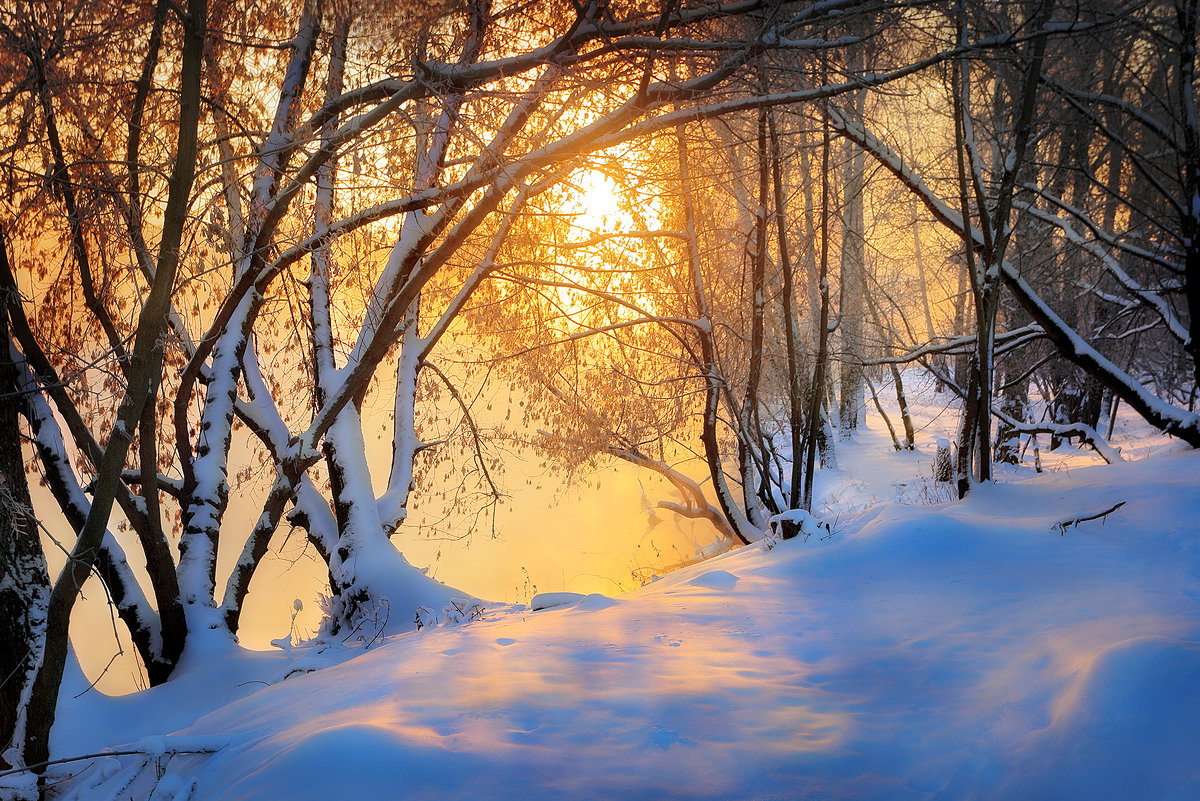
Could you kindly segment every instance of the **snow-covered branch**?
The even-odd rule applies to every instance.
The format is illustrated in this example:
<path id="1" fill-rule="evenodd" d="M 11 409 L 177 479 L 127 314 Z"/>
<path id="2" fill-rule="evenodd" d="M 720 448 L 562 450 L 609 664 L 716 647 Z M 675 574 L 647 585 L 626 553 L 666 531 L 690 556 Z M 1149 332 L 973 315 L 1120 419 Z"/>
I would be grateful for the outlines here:
<path id="1" fill-rule="evenodd" d="M 999 409 L 993 408 L 993 416 L 1003 422 L 1010 431 L 1020 434 L 1034 435 L 1039 434 L 1049 434 L 1062 439 L 1078 439 L 1091 448 L 1109 465 L 1124 461 L 1120 448 L 1114 447 L 1091 426 L 1080 422 L 1064 423 L 1039 422 L 1033 423 L 1017 420 Z"/>
<path id="2" fill-rule="evenodd" d="M 1004 261 L 1000 267 L 1005 284 L 1020 304 L 1045 331 L 1063 356 L 1093 376 L 1120 397 L 1155 427 L 1177 436 L 1195 447 L 1200 447 L 1200 415 L 1174 406 L 1162 400 L 1080 337 L 1041 297 L 1010 262 Z M 827 104 L 826 111 L 832 126 L 840 133 L 865 150 L 917 197 L 942 225 L 961 237 L 966 230 L 960 214 L 956 212 L 930 188 L 921 175 L 859 121 L 850 119 L 833 104 Z"/>
<path id="3" fill-rule="evenodd" d="M 906 350 L 894 356 L 886 356 L 862 360 L 862 365 L 906 364 L 921 360 L 931 355 L 966 354 L 973 352 L 977 339 L 973 334 L 954 337 L 949 337 L 939 342 L 928 342 L 916 348 Z M 996 334 L 994 340 L 997 355 L 1004 353 L 1046 336 L 1040 325 L 1031 324 L 1017 329 Z"/>
<path id="4" fill-rule="evenodd" d="M 1130 276 L 1100 242 L 1083 236 L 1065 219 L 1029 204 L 1019 204 L 1019 208 L 1039 220 L 1058 229 L 1066 240 L 1093 256 L 1106 271 L 1127 291 L 1139 301 L 1157 314 L 1169 332 L 1185 345 L 1190 341 L 1190 336 L 1185 326 L 1179 320 L 1170 304 L 1160 295 L 1143 287 Z M 1075 215 L 1077 219 L 1083 215 Z"/>

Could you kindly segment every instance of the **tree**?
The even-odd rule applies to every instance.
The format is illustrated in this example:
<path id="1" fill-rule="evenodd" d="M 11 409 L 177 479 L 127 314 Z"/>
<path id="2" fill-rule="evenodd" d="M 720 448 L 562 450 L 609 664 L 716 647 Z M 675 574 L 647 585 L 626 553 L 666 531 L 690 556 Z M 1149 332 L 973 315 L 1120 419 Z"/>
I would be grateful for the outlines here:
<path id="1" fill-rule="evenodd" d="M 436 369 L 437 343 L 494 271 L 523 205 L 553 189 L 583 157 L 706 118 L 846 92 L 851 82 L 765 95 L 742 80 L 762 52 L 817 47 L 790 34 L 806 26 L 818 28 L 854 2 L 761 9 L 754 3 L 672 5 L 651 11 L 634 4 L 434 4 L 364 17 L 316 2 L 256 4 L 191 0 L 185 9 L 164 1 L 133 13 L 117 0 L 66 9 L 47 1 L 0 14 L 5 96 L 5 212 L 14 245 L 5 287 L 33 287 L 30 298 L 7 294 L 27 425 L 55 499 L 79 531 L 67 569 L 55 582 L 48 609 L 45 656 L 30 703 L 27 760 L 45 757 L 76 589 L 95 567 L 108 585 L 153 683 L 165 681 L 186 655 L 231 647 L 255 569 L 280 523 L 300 525 L 329 566 L 332 632 L 390 616 L 405 623 L 414 608 L 439 608 L 452 593 L 410 566 L 387 538 L 403 521 L 414 485 L 413 458 L 433 446 L 421 436 L 420 386 L 447 376 Z M 362 409 L 386 363 L 395 359 L 393 456 L 388 489 L 376 498 L 365 453 Z M 272 479 L 258 518 L 246 526 L 228 518 L 229 498 L 242 484 L 229 455 L 240 429 L 252 436 Z M 149 594 L 132 582 L 118 530 L 128 525 L 148 565 Z M 242 553 L 229 576 L 218 577 L 216 556 L 223 539 Z M 670 74 L 664 50 L 691 60 L 686 80 Z"/>
<path id="2" fill-rule="evenodd" d="M 50 583 L 28 487 L 18 426 L 17 401 L 21 394 L 17 366 L 8 345 L 10 340 L 7 303 L 0 307 L 0 396 L 4 399 L 0 406 L 0 614 L 6 646 L 0 659 L 0 670 L 6 678 L 0 689 L 0 771 L 26 764 L 24 739 L 28 721 L 28 710 L 25 704 L 41 663 Z M 0 265 L 7 269 L 7 241 L 0 230 Z"/>
<path id="3" fill-rule="evenodd" d="M 972 259 L 985 265 L 984 276 L 990 271 L 1040 330 L 1036 333 L 1049 339 L 1058 353 L 1091 376 L 1144 417 L 1147 421 L 1193 445 L 1200 444 L 1200 418 L 1159 398 L 1149 386 L 1105 356 L 1094 344 L 1079 334 L 1043 297 L 1044 290 L 1035 285 L 1036 276 L 1024 274 L 995 246 L 1003 243 L 1018 227 L 1011 218 L 1017 214 L 1031 214 L 1048 223 L 1053 217 L 1035 209 L 1017 192 L 1045 196 L 1043 188 L 1017 178 L 1023 158 L 1019 143 L 1032 132 L 1022 129 L 1035 123 L 1034 113 L 1021 110 L 1037 102 L 1033 80 L 1053 86 L 1053 64 L 1034 69 L 1041 58 L 1035 49 L 1037 41 L 1046 41 L 1046 30 L 1053 30 L 1055 36 L 1111 35 L 1114 26 L 1129 36 L 1146 27 L 1168 24 L 1163 18 L 1150 22 L 1133 18 L 1132 11 L 1103 9 L 1068 26 L 1050 22 L 1042 5 L 1043 21 L 1019 36 L 1008 34 L 987 40 L 989 48 L 999 42 L 1026 41 L 1030 59 L 1023 78 L 1024 88 L 1017 96 L 1023 99 L 1014 123 L 1012 146 L 998 149 L 1006 156 L 998 161 L 996 206 L 990 215 L 972 217 L 971 209 L 962 201 L 984 196 L 978 187 L 987 186 L 987 181 L 973 177 L 972 167 L 980 162 L 967 154 L 958 182 L 958 208 L 936 189 L 945 175 L 904 157 L 868 129 L 864 121 L 831 106 L 831 121 L 841 134 L 855 142 L 916 196 L 942 225 L 964 240 Z M 1161 256 L 1094 228 L 1094 244 L 1084 237 L 1077 237 L 1096 257 L 1103 257 L 1105 246 L 1148 256 L 1151 263 L 1161 264 Z M 1171 327 L 1174 316 L 1164 304 L 1155 302 L 1156 294 L 1129 280 L 1124 289 L 1141 302 L 1158 307 L 1160 323 L 1152 323 L 1150 328 Z M 951 106 L 958 110 L 958 141 L 964 154 L 972 145 L 978 152 L 980 143 L 963 126 L 971 122 L 961 108 L 967 94 L 959 92 L 960 100 Z M 990 310 L 977 308 L 977 343 L 988 336 Z M 1063 433 L 1095 440 L 1095 432 L 1082 424 L 1071 423 Z M 969 409 L 986 400 L 990 393 L 968 388 Z M 1055 225 L 1070 240 L 1074 232 L 1065 221 Z M 989 246 L 983 222 L 987 216 L 993 236 Z M 1130 144 L 1131 158 L 1144 159 L 1145 155 Z M 988 347 L 976 345 L 977 357 L 987 356 Z M 1117 260 L 1106 256 L 1105 266 L 1110 272 Z M 982 432 L 978 419 L 967 426 Z M 1125 217 L 1127 221 L 1143 222 L 1141 217 Z M 977 380 L 986 376 L 976 367 Z M 1071 165 L 1077 169 L 1086 169 L 1086 165 Z"/>

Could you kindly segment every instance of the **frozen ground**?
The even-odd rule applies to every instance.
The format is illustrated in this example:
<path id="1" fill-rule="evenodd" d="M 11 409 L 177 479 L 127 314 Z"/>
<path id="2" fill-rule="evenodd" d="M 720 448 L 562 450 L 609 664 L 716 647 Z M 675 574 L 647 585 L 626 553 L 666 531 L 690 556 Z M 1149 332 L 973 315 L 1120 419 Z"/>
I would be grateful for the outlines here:
<path id="1" fill-rule="evenodd" d="M 670 574 L 624 597 L 562 596 L 543 600 L 549 608 L 490 606 L 479 621 L 396 635 L 367 649 L 296 647 L 289 654 L 234 653 L 193 668 L 161 688 L 120 698 L 66 693 L 54 751 L 64 757 L 128 745 L 149 754 L 62 765 L 64 796 L 84 800 L 154 796 L 208 801 L 332 799 L 940 799 L 1196 801 L 1200 794 L 1200 454 L 1123 434 L 1126 451 L 1152 457 L 1109 467 L 1086 455 L 1042 455 L 1054 472 L 1017 471 L 959 503 L 935 503 L 939 491 L 923 480 L 939 422 L 925 428 L 921 454 L 896 454 L 875 420 L 823 480 L 822 496 L 835 536 L 740 549 Z M 1123 500 L 1117 512 L 1058 533 L 1055 523 L 1106 509 Z M 169 756 L 193 748 L 216 752 Z"/>

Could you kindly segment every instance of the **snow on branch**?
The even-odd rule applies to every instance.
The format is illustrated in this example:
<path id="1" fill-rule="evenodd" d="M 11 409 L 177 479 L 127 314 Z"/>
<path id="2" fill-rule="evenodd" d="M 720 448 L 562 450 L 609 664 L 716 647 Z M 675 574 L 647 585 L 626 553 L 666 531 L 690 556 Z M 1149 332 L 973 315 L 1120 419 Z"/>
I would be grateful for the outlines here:
<path id="1" fill-rule="evenodd" d="M 1026 203 L 1018 203 L 1017 207 L 1039 220 L 1060 230 L 1065 239 L 1096 258 L 1108 273 L 1127 291 L 1145 305 L 1151 308 L 1162 320 L 1168 331 L 1187 347 L 1190 340 L 1190 335 L 1171 307 L 1162 296 L 1143 287 L 1128 274 L 1105 248 L 1096 240 L 1086 238 L 1078 232 L 1063 218 Z M 1082 213 L 1075 213 L 1076 218 L 1082 217 Z"/>
<path id="2" fill-rule="evenodd" d="M 1098 379 L 1154 426 L 1182 439 L 1194 447 L 1200 447 L 1200 415 L 1175 406 L 1158 397 L 1087 342 L 1048 305 L 1010 262 L 1004 259 L 999 266 L 1002 278 L 1013 296 L 1033 319 L 1042 326 L 1062 356 Z M 867 152 L 920 200 L 939 222 L 960 237 L 965 237 L 967 229 L 959 213 L 953 210 L 900 155 L 868 130 L 862 121 L 852 119 L 833 103 L 826 103 L 823 107 L 833 129 Z M 972 228 L 970 235 L 976 245 L 982 244 L 979 233 Z"/>
<path id="3" fill-rule="evenodd" d="M 158 473 L 155 477 L 155 483 L 158 489 L 178 499 L 182 497 L 183 493 L 182 482 L 177 479 Z M 144 479 L 141 470 L 127 470 L 121 472 L 121 480 L 128 485 L 140 485 Z M 90 490 L 93 481 L 83 489 Z"/>
<path id="4" fill-rule="evenodd" d="M 1046 422 L 1030 423 L 1019 421 L 994 407 L 991 413 L 1016 433 L 1033 435 L 1038 434 L 1049 434 L 1063 439 L 1076 438 L 1093 449 L 1106 463 L 1111 464 L 1125 461 L 1119 448 L 1112 445 L 1091 426 L 1080 422 L 1068 423 L 1050 423 Z"/>
<path id="5" fill-rule="evenodd" d="M 1046 422 L 1032 423 L 1018 420 L 994 406 L 990 409 L 993 416 L 1011 428 L 1015 433 L 1032 435 L 1041 434 L 1049 434 L 1063 438 L 1078 438 L 1094 450 L 1106 463 L 1111 464 L 1124 461 L 1119 448 L 1112 445 L 1092 427 L 1082 423 L 1050 423 Z M 926 368 L 936 375 L 946 386 L 960 398 L 966 398 L 966 392 L 947 375 L 931 365 L 925 364 Z"/>
<path id="6" fill-rule="evenodd" d="M 1078 527 L 1081 523 L 1099 519 L 1104 520 L 1110 514 L 1123 507 L 1127 502 L 1121 501 L 1113 505 L 1102 511 L 1086 515 L 1082 515 L 1061 520 L 1052 525 L 1052 530 L 1057 530 L 1060 535 L 1065 535 L 1065 531 L 1069 527 L 1073 528 Z"/>
<path id="7" fill-rule="evenodd" d="M 892 364 L 905 364 L 922 360 L 928 356 L 940 354 L 968 354 L 973 352 L 977 337 L 974 334 L 947 338 L 941 342 L 928 342 L 916 348 L 905 351 L 895 356 L 860 360 L 863 366 L 872 366 Z M 1029 342 L 1046 336 L 1044 329 L 1039 324 L 1031 324 L 1017 329 L 995 335 L 996 354 L 1000 354 L 1017 348 Z"/>

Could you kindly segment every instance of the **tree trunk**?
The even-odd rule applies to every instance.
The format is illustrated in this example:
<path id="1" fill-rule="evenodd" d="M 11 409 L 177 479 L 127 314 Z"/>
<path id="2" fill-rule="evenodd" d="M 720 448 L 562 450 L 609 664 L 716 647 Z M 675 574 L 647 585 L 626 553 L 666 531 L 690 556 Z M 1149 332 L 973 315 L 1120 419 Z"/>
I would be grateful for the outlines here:
<path id="1" fill-rule="evenodd" d="M 26 729 L 26 757 L 33 762 L 45 762 L 49 757 L 49 736 L 56 712 L 58 693 L 67 658 L 70 614 L 105 533 L 133 432 L 156 382 L 149 372 L 155 362 L 151 354 L 162 347 L 161 337 L 165 329 L 196 164 L 202 54 L 208 19 L 206 0 L 189 0 L 184 22 L 177 155 L 170 181 L 155 279 L 139 317 L 125 394 L 118 411 L 117 420 L 100 465 L 91 509 L 66 566 L 52 587 L 47 610 L 45 655 L 42 669 L 38 672 L 29 701 L 29 724 Z"/>
<path id="2" fill-rule="evenodd" d="M 794 269 L 790 256 L 787 233 L 787 206 L 782 173 L 782 159 L 774 114 L 768 114 L 776 224 L 777 247 L 782 277 L 782 297 L 788 376 L 788 427 L 790 438 L 791 461 L 788 483 L 787 509 L 798 508 L 801 495 L 803 476 L 804 424 L 803 391 L 801 385 L 798 322 L 795 301 Z"/>
<path id="3" fill-rule="evenodd" d="M 745 390 L 739 416 L 739 455 L 744 511 L 753 526 L 759 529 L 766 529 L 766 517 L 762 510 L 767 499 L 765 489 L 766 467 L 756 459 L 756 450 L 765 462 L 766 449 L 760 446 L 762 439 L 759 426 L 759 393 L 762 376 L 765 318 L 765 274 L 768 255 L 768 222 L 769 170 L 766 113 L 764 109 L 758 113 L 756 154 L 757 158 L 758 190 L 754 221 L 755 239 L 750 289 L 751 301 L 751 324 L 749 358 Z"/>
<path id="4" fill-rule="evenodd" d="M 1025 372 L 1024 365 L 1009 360 L 1005 373 L 1006 384 L 1003 390 L 1000 411 L 1019 422 L 1027 422 L 1029 417 L 1028 389 L 1029 385 L 1028 376 L 1021 375 Z M 1002 422 L 997 425 L 993 459 L 997 462 L 1014 465 L 1020 463 L 1021 451 L 1021 434 L 1008 425 Z"/>
<path id="5" fill-rule="evenodd" d="M 968 376 L 968 385 L 962 401 L 963 407 L 957 434 L 956 486 L 959 499 L 964 498 L 969 492 L 972 481 L 972 467 L 974 460 L 974 452 L 978 442 L 976 419 L 980 412 L 978 377 L 980 372 L 972 360 Z"/>
<path id="6" fill-rule="evenodd" d="M 857 428 L 865 411 L 864 403 L 862 353 L 866 259 L 865 254 L 865 226 L 863 205 L 865 185 L 865 153 L 847 140 L 845 147 L 842 228 L 840 303 L 840 390 L 839 421 L 843 438 Z M 859 91 L 853 99 L 857 114 L 861 116 L 865 101 L 865 93 Z"/>
<path id="7" fill-rule="evenodd" d="M 968 304 L 970 296 L 968 281 L 969 263 L 965 261 L 963 268 L 957 271 L 957 289 L 954 300 L 953 334 L 957 337 L 966 335 L 967 331 L 966 325 L 967 315 L 972 312 Z M 968 380 L 967 373 L 969 366 L 969 357 L 964 353 L 959 353 L 952 356 L 953 364 L 952 379 L 957 386 L 964 386 Z M 968 246 L 964 245 L 964 251 Z"/>
<path id="8" fill-rule="evenodd" d="M 904 388 L 902 374 L 898 366 L 894 363 L 890 363 L 902 424 L 905 432 L 904 448 L 912 451 L 915 447 L 915 432 Z"/>
<path id="9" fill-rule="evenodd" d="M 700 341 L 701 359 L 700 369 L 704 380 L 704 405 L 701 435 L 706 461 L 718 503 L 733 532 L 743 544 L 748 544 L 754 531 L 753 525 L 737 505 L 726 479 L 720 451 L 717 430 L 722 382 L 717 373 L 716 359 L 706 287 L 700 267 L 694 204 L 691 195 L 690 157 L 684 128 L 676 127 L 676 137 L 679 171 L 684 211 L 689 275 L 695 310 L 699 323 L 697 336 Z"/>
<path id="10" fill-rule="evenodd" d="M 823 123 L 821 184 L 820 233 L 821 245 L 818 280 L 820 303 L 817 358 L 814 372 L 813 389 L 809 411 L 803 497 L 801 508 L 811 513 L 813 501 L 813 485 L 819 442 L 823 437 L 821 427 L 823 420 L 822 410 L 826 387 L 826 367 L 828 359 L 829 312 L 828 253 L 829 214 L 829 169 L 831 134 L 828 122 Z"/>
<path id="11" fill-rule="evenodd" d="M 1187 350 L 1192 359 L 1192 377 L 1194 386 L 1200 387 L 1200 123 L 1195 92 L 1196 80 L 1197 40 L 1200 6 L 1198 0 L 1177 0 L 1175 6 L 1181 45 L 1178 49 L 1178 76 L 1176 82 L 1177 101 L 1184 143 L 1180 204 L 1180 230 L 1183 249 L 1184 284 L 1189 317 L 1189 336 Z"/>
<path id="12" fill-rule="evenodd" d="M 9 400 L 0 400 L 0 642 L 5 644 L 0 650 L 0 750 L 0 771 L 40 760 L 25 750 L 25 732 L 28 710 L 27 700 L 41 665 L 44 645 L 46 613 L 50 592 L 49 577 L 26 479 L 17 412 L 18 404 Z M 0 396 L 13 397 L 18 391 L 6 303 L 0 303 Z M 0 259 L 7 261 L 7 241 L 0 230 Z M 5 759 L 5 751 L 13 747 L 16 758 L 11 763 Z"/>

